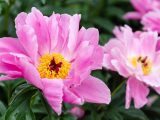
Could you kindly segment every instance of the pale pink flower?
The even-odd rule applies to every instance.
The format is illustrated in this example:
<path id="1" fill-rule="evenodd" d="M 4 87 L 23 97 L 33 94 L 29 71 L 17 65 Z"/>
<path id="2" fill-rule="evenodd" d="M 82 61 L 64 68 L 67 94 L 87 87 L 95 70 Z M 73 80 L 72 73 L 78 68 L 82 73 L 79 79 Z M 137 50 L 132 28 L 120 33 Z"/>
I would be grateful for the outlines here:
<path id="1" fill-rule="evenodd" d="M 142 18 L 147 12 L 156 10 L 160 10 L 160 0 L 131 0 L 131 4 L 132 4 L 135 10 L 136 11 L 128 12 L 128 13 L 124 15 L 124 19 L 130 20 L 129 19 L 137 20 Z"/>
<path id="2" fill-rule="evenodd" d="M 144 30 L 157 31 L 159 34 L 160 32 L 160 11 L 154 11 L 150 12 L 146 14 L 142 17 L 142 21 L 141 22 L 144 26 Z"/>
<path id="3" fill-rule="evenodd" d="M 111 70 L 116 71 L 121 75 L 129 79 L 127 80 L 126 95 L 126 108 L 129 108 L 130 106 L 131 99 L 133 99 L 136 108 L 139 108 L 143 106 L 147 103 L 147 96 L 149 93 L 149 88 L 147 87 L 151 87 L 154 89 L 159 93 L 160 93 L 160 71 L 159 73 L 160 67 L 160 63 L 159 65 L 160 57 L 160 51 L 156 50 L 158 39 L 158 34 L 155 32 L 132 32 L 131 28 L 127 26 L 119 28 L 116 28 L 114 31 L 116 38 L 111 39 L 105 46 L 104 49 L 104 57 L 103 64 L 106 68 Z"/>
<path id="4" fill-rule="evenodd" d="M 70 113 L 77 117 L 78 118 L 82 118 L 84 116 L 85 112 L 82 108 L 75 106 L 76 107 L 72 107 L 70 111 Z"/>
<path id="5" fill-rule="evenodd" d="M 35 86 L 40 89 L 47 100 L 56 113 L 61 114 L 62 106 L 62 101 L 75 104 L 83 104 L 84 102 L 101 103 L 108 104 L 110 101 L 110 91 L 104 82 L 90 75 L 91 71 L 97 69 L 101 69 L 102 67 L 103 51 L 102 47 L 98 45 L 99 34 L 97 29 L 93 28 L 86 29 L 83 27 L 79 30 L 80 15 L 74 14 L 76 15 L 71 16 L 67 14 L 54 14 L 49 17 L 43 16 L 41 12 L 35 8 L 32 8 L 32 12 L 28 14 L 23 12 L 18 15 L 15 21 L 16 27 L 16 31 L 18 38 L 0 38 L 0 73 L 2 73 L 6 76 L 1 76 L 0 80 L 6 80 L 20 78 L 24 78 L 31 84 Z"/>

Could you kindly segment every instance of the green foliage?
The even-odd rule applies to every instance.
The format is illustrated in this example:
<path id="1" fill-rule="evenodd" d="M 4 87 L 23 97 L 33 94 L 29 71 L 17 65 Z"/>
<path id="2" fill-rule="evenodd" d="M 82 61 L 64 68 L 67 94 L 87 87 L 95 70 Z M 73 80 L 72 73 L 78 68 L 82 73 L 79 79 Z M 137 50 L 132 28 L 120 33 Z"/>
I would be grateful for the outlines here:
<path id="1" fill-rule="evenodd" d="M 99 29 L 100 35 L 100 44 L 103 45 L 109 40 L 109 38 L 113 37 L 112 33 L 112 29 L 117 25 L 121 25 L 128 24 L 136 30 L 142 28 L 138 22 L 129 21 L 125 21 L 121 18 L 126 12 L 131 10 L 132 8 L 128 0 L 38 0 L 0 0 L 0 37 L 9 36 L 16 37 L 15 27 L 14 20 L 18 13 L 23 12 L 29 12 L 32 7 L 36 7 L 42 11 L 46 15 L 50 15 L 54 12 L 59 13 L 64 13 L 73 14 L 78 13 L 82 15 L 81 25 L 87 27 L 95 27 Z M 15 81 L 10 81 L 0 82 L 0 120 L 76 120 L 77 118 L 69 113 L 69 109 L 73 106 L 68 104 L 64 103 L 63 112 L 61 116 L 57 116 L 53 111 L 46 101 L 42 94 L 39 90 L 32 86 L 27 84 L 23 79 L 19 79 Z M 82 106 L 85 111 L 85 116 L 80 119 L 87 120 L 150 120 L 159 120 L 160 116 L 160 100 L 159 97 L 155 104 L 150 107 L 146 107 L 138 110 L 131 107 L 131 108 L 127 110 L 124 108 L 125 94 L 125 85 L 124 78 L 113 72 L 107 71 L 103 69 L 102 71 L 93 71 L 92 75 L 97 77 L 101 79 L 108 85 L 111 90 L 112 94 L 112 101 L 110 105 L 106 105 L 90 104 L 87 103 Z"/>

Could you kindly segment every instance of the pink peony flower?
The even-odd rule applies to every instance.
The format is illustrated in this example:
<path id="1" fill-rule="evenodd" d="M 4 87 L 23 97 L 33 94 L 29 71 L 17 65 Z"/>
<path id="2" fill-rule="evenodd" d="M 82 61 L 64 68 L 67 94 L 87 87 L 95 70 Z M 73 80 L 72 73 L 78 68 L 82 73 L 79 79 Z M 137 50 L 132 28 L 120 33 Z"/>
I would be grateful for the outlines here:
<path id="1" fill-rule="evenodd" d="M 82 108 L 76 106 L 72 108 L 71 107 L 70 113 L 77 117 L 78 118 L 82 118 L 84 116 L 85 112 Z"/>
<path id="2" fill-rule="evenodd" d="M 135 10 L 136 11 L 130 12 L 128 12 L 128 13 L 124 15 L 124 19 L 130 20 L 129 19 L 137 20 L 142 18 L 147 12 L 156 10 L 160 10 L 160 0 L 131 0 L 131 4 L 132 4 Z"/>
<path id="3" fill-rule="evenodd" d="M 16 27 L 16 31 L 18 38 L 0 38 L 0 73 L 2 73 L 6 76 L 1 76 L 0 80 L 13 80 L 17 78 L 23 77 L 31 84 L 35 86 L 40 89 L 47 100 L 56 113 L 61 114 L 62 106 L 62 101 L 74 104 L 78 104 L 80 105 L 85 102 L 100 103 L 108 104 L 111 98 L 110 91 L 106 85 L 100 80 L 90 75 L 91 71 L 97 69 L 101 69 L 102 65 L 103 53 L 102 47 L 98 45 L 99 35 L 98 30 L 94 28 L 85 29 L 83 27 L 79 30 L 80 15 L 76 14 L 72 16 L 65 14 L 54 14 L 49 17 L 43 16 L 41 12 L 35 8 L 32 8 L 32 12 L 28 14 L 23 12 L 19 14 L 15 20 Z"/>
<path id="4" fill-rule="evenodd" d="M 142 21 L 141 22 L 144 26 L 144 30 L 147 30 L 158 31 L 156 32 L 160 33 L 160 11 L 153 11 L 151 12 L 150 12 L 146 14 L 142 17 Z"/>
<path id="5" fill-rule="evenodd" d="M 159 71 L 160 67 L 159 60 L 160 62 L 160 51 L 156 49 L 158 41 L 158 34 L 155 32 L 132 32 L 131 28 L 127 26 L 119 28 L 116 28 L 114 31 L 116 38 L 111 39 L 105 46 L 104 49 L 104 57 L 103 64 L 106 68 L 111 70 L 116 71 L 121 75 L 129 79 L 127 80 L 126 95 L 126 108 L 129 108 L 130 106 L 131 99 L 135 100 L 134 101 L 135 107 L 138 108 L 142 107 L 148 102 L 147 97 L 149 93 L 149 87 L 151 87 L 157 91 L 159 94 L 160 92 L 160 75 Z"/>

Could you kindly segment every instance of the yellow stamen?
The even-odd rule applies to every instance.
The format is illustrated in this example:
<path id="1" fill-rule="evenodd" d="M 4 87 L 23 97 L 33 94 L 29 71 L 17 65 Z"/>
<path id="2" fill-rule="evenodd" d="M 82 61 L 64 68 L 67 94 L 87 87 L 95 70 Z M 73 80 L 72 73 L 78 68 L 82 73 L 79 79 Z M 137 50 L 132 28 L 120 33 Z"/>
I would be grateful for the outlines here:
<path id="1" fill-rule="evenodd" d="M 135 67 L 136 67 L 138 62 L 136 57 L 133 57 L 131 61 L 131 64 Z"/>
<path id="2" fill-rule="evenodd" d="M 139 56 L 141 57 L 133 57 L 131 60 L 131 65 L 132 63 L 133 67 L 137 67 L 138 63 L 141 64 L 142 70 L 144 75 L 148 75 L 151 71 L 151 67 L 152 67 L 151 63 L 148 59 L 147 57 L 143 57 Z"/>
<path id="3" fill-rule="evenodd" d="M 40 62 L 37 68 L 38 72 L 39 71 L 41 78 L 57 79 L 65 79 L 67 76 L 69 72 L 71 65 L 68 61 L 64 59 L 64 57 L 60 54 L 55 53 L 53 54 L 46 54 L 41 57 L 39 61 Z"/>
<path id="4" fill-rule="evenodd" d="M 146 75 L 148 75 L 151 71 L 151 64 L 152 63 L 148 62 L 147 63 L 142 65 L 143 74 Z"/>

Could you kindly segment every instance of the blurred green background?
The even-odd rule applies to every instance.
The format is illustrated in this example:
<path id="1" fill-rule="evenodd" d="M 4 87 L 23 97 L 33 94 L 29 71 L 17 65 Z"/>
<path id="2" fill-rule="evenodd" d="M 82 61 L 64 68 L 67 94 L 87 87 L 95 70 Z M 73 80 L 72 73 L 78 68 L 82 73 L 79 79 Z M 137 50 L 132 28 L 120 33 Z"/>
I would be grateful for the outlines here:
<path id="1" fill-rule="evenodd" d="M 63 13 L 74 14 L 78 13 L 82 15 L 81 26 L 87 27 L 95 27 L 99 29 L 100 35 L 100 45 L 104 45 L 113 36 L 112 31 L 115 26 L 122 26 L 126 24 L 130 25 L 134 30 L 140 30 L 141 26 L 138 21 L 123 21 L 122 16 L 127 12 L 133 10 L 129 0 L 0 0 L 0 37 L 6 37 L 4 36 L 12 37 L 16 37 L 14 20 L 18 13 L 23 12 L 30 12 L 32 7 L 36 7 L 42 11 L 44 15 L 50 16 L 53 12 L 58 13 Z M 42 96 L 39 90 L 28 84 L 22 79 L 20 79 L 16 81 L 10 81 L 0 82 L 0 120 L 76 120 L 77 118 L 69 113 L 69 109 L 73 106 L 68 104 L 64 103 L 63 114 L 59 117 L 57 116 L 46 102 Z M 82 107 L 85 111 L 85 115 L 79 119 L 84 120 L 160 120 L 160 98 L 157 99 L 152 106 L 146 106 L 139 110 L 134 109 L 133 106 L 127 110 L 124 108 L 125 96 L 125 79 L 114 72 L 108 71 L 104 70 L 98 71 L 93 71 L 92 75 L 97 77 L 101 79 L 108 85 L 111 90 L 112 94 L 112 101 L 110 105 L 105 105 L 91 104 L 85 103 Z M 157 94 L 154 92 L 152 90 L 150 96 L 154 96 Z"/>

